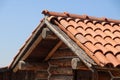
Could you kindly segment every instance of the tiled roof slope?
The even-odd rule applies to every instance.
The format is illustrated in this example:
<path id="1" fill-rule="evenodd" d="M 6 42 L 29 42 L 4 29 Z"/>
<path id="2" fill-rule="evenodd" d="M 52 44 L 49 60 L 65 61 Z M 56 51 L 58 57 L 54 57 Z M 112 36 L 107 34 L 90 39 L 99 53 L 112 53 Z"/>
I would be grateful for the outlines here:
<path id="1" fill-rule="evenodd" d="M 90 57 L 100 66 L 103 67 L 105 66 L 120 67 L 120 20 L 116 20 L 105 18 L 98 18 L 85 15 L 78 15 L 67 13 L 51 12 L 46 10 L 42 12 L 44 13 L 43 14 L 49 17 L 47 19 L 59 27 L 72 39 L 86 52 L 89 56 Z"/>

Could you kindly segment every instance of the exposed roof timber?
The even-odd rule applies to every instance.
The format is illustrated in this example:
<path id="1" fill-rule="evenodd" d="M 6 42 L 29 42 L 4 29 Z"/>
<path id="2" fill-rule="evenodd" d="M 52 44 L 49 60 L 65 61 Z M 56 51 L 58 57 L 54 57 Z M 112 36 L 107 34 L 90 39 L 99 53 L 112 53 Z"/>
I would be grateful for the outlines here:
<path id="1" fill-rule="evenodd" d="M 32 45 L 26 53 L 21 59 L 23 61 L 29 56 L 36 47 L 42 40 L 42 36 L 40 34 L 39 36 L 35 42 L 33 44 L 35 45 Z M 15 72 L 19 69 L 18 68 L 19 67 L 16 67 L 13 69 L 14 73 Z M 14 69 L 16 68 L 17 68 L 17 69 Z M 17 65 L 18 65 L 18 64 L 17 63 Z"/>
<path id="2" fill-rule="evenodd" d="M 23 58 L 22 56 L 22 60 L 25 60 L 31 53 L 42 40 L 42 36 L 40 34 L 39 36 L 33 44 L 29 49 L 25 55 L 24 56 Z"/>
<path id="3" fill-rule="evenodd" d="M 19 63 L 20 60 L 25 60 L 33 50 L 38 44 L 42 39 L 42 37 L 40 33 L 41 33 L 42 29 L 45 24 L 44 25 L 44 21 L 42 21 L 40 25 L 39 24 L 37 30 L 35 30 L 34 34 L 33 34 L 25 45 L 21 51 L 20 50 L 17 56 L 16 56 L 9 68 L 16 72 L 18 69 L 18 67 L 17 67 Z M 34 44 L 34 45 L 33 46 L 33 44 Z"/>
<path id="4" fill-rule="evenodd" d="M 44 61 L 46 61 L 51 58 L 55 51 L 61 46 L 63 42 L 60 40 L 50 52 L 49 52 Z"/>
<path id="5" fill-rule="evenodd" d="M 72 69 L 77 69 L 75 70 L 80 69 L 85 70 L 89 70 L 88 67 L 87 67 L 81 62 L 79 58 L 73 58 L 71 61 Z"/>
<path id="6" fill-rule="evenodd" d="M 84 51 L 72 40 L 59 28 L 57 26 L 50 23 L 49 22 L 47 19 L 47 15 L 45 18 L 45 22 L 48 28 L 54 32 L 67 46 L 81 59 L 85 64 L 87 67 L 91 69 L 92 65 L 90 64 L 96 65 L 96 63 L 94 63 L 94 61 L 88 57 Z"/>
<path id="7" fill-rule="evenodd" d="M 19 70 L 46 70 L 48 68 L 48 64 L 43 62 L 42 63 L 36 62 L 27 62 L 21 61 L 21 63 L 19 65 Z"/>
<path id="8" fill-rule="evenodd" d="M 58 38 L 51 30 L 46 27 L 44 28 L 43 29 L 41 34 L 43 39 L 58 39 Z"/>

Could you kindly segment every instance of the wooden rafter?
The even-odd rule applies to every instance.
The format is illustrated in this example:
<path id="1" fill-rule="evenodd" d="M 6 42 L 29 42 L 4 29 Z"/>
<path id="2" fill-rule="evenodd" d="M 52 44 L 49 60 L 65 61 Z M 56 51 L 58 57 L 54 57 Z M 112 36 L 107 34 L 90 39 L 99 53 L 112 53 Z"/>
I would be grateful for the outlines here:
<path id="1" fill-rule="evenodd" d="M 32 47 L 31 45 L 31 47 L 22 59 L 23 60 L 25 60 L 32 52 L 42 40 L 42 36 L 40 35 L 34 43 Z"/>
<path id="2" fill-rule="evenodd" d="M 63 42 L 60 40 L 55 46 L 48 54 L 44 60 L 45 61 L 46 61 L 51 58 L 55 51 L 61 46 Z"/>
<path id="3" fill-rule="evenodd" d="M 24 61 L 31 53 L 42 40 L 42 36 L 40 34 L 39 36 L 35 42 L 34 42 L 33 46 L 31 46 L 29 50 L 28 50 L 24 56 L 24 58 L 23 56 L 21 60 L 23 60 Z M 15 68 L 13 70 L 15 73 L 17 71 L 19 67 L 18 68 L 18 63 Z"/>
<path id="4" fill-rule="evenodd" d="M 29 55 L 38 44 L 38 43 L 42 41 L 42 37 L 40 33 L 42 32 L 40 31 L 44 28 L 42 27 L 45 26 L 44 21 L 42 21 L 41 24 L 40 23 L 36 29 L 35 29 L 33 33 L 28 40 L 24 45 L 21 50 L 20 50 L 18 54 L 10 65 L 9 68 L 13 70 L 13 72 L 16 72 L 18 69 L 18 65 L 19 61 L 24 61 Z"/>

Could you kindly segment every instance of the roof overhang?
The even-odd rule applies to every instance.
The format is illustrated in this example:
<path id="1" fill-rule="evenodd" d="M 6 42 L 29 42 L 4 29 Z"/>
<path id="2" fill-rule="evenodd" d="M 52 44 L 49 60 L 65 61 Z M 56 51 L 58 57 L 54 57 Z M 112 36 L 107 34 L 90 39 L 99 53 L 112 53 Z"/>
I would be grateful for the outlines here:
<path id="1" fill-rule="evenodd" d="M 63 42 L 79 57 L 89 68 L 93 65 L 90 64 L 94 64 L 95 65 L 94 61 L 88 57 L 82 49 L 74 42 L 58 27 L 57 26 L 52 24 L 47 20 L 47 15 L 44 19 L 38 26 L 34 32 L 31 36 L 27 41 L 19 52 L 14 59 L 9 68 L 13 70 L 15 73 L 18 69 L 19 63 L 20 61 L 24 61 L 31 53 L 42 40 L 43 39 L 42 35 L 42 31 L 44 27 L 48 27 L 61 41 L 55 46 L 59 46 L 58 47 L 54 47 L 56 48 L 52 50 L 54 51 L 51 50 L 50 54 L 47 56 L 46 56 L 45 60 L 48 60 L 53 53 L 62 43 Z"/>
<path id="2" fill-rule="evenodd" d="M 42 32 L 42 28 L 45 26 L 44 21 L 41 21 L 41 22 L 35 30 L 31 36 L 26 42 L 22 48 L 20 49 L 19 53 L 18 53 L 9 67 L 9 69 L 13 69 L 11 70 L 16 71 L 17 67 L 19 63 L 19 61 L 23 61 L 28 57 L 31 52 L 38 44 L 42 39 L 41 32 Z"/>

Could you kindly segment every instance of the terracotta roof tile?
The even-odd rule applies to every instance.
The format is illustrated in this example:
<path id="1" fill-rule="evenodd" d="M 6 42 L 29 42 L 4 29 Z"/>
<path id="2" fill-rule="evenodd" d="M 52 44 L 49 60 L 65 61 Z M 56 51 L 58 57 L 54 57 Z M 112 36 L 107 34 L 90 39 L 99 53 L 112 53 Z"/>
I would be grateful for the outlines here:
<path id="1" fill-rule="evenodd" d="M 76 44 L 82 48 L 86 53 L 90 57 L 99 65 L 103 67 L 104 66 L 120 67 L 120 20 L 116 20 L 105 18 L 101 18 L 93 17 L 85 15 L 79 15 L 67 13 L 63 13 L 51 12 L 46 10 L 42 12 L 44 13 L 43 14 L 48 16 L 48 20 L 54 24 L 58 25 L 58 27 L 64 31 L 72 40 L 76 42 Z"/>

